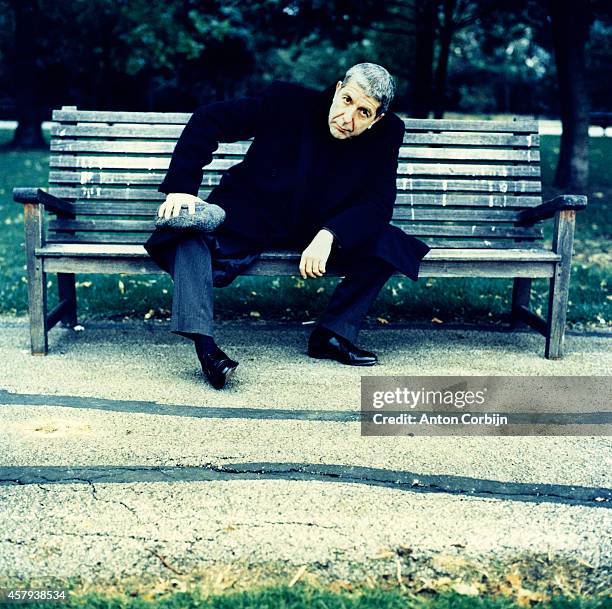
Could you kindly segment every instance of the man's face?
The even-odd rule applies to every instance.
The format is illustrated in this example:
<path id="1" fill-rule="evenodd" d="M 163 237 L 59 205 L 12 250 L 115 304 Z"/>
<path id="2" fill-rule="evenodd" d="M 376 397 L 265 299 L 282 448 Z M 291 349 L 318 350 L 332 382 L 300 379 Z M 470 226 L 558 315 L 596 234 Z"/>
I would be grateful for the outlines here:
<path id="1" fill-rule="evenodd" d="M 328 125 L 332 136 L 338 139 L 348 139 L 358 136 L 381 119 L 385 114 L 376 116 L 376 112 L 380 106 L 380 102 L 364 93 L 363 89 L 357 84 L 350 81 L 344 86 L 338 81 L 328 116 Z"/>

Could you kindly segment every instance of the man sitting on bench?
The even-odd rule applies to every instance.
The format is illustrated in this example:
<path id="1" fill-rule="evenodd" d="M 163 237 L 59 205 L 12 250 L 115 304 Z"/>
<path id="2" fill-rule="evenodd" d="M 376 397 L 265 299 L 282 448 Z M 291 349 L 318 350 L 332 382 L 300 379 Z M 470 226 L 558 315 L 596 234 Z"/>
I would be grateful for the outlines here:
<path id="1" fill-rule="evenodd" d="M 166 177 L 158 189 L 168 196 L 157 212 L 160 217 L 177 217 L 183 205 L 193 214 L 205 166 L 210 163 L 219 143 L 255 138 L 242 162 L 228 169 L 206 200 L 225 209 L 225 221 L 212 232 L 180 231 L 158 226 L 144 246 L 155 262 L 172 275 L 174 283 L 171 331 L 194 340 L 198 359 L 212 386 L 220 390 L 238 365 L 215 344 L 213 337 L 213 287 L 226 286 L 265 250 L 280 248 L 302 250 L 299 271 L 304 279 L 324 276 L 330 255 L 344 276 L 309 337 L 308 350 L 309 357 L 331 359 L 349 365 L 369 366 L 378 362 L 375 354 L 354 346 L 361 324 L 381 288 L 396 269 L 416 281 L 420 262 L 430 247 L 390 224 L 395 200 L 398 155 L 404 132 L 403 121 L 387 110 L 396 90 L 393 79 L 384 67 L 364 62 L 349 69 L 342 81 L 322 92 L 287 83 L 273 83 L 259 95 L 202 106 L 195 111 L 178 140 Z"/>

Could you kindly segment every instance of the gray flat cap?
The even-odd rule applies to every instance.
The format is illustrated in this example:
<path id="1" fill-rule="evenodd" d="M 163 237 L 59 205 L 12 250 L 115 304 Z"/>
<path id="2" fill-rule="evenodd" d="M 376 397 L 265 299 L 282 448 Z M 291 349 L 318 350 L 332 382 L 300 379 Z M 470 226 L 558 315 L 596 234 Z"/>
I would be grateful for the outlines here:
<path id="1" fill-rule="evenodd" d="M 192 229 L 198 230 L 202 232 L 213 232 L 225 219 L 225 211 L 217 205 L 205 202 L 201 203 L 195 202 L 195 214 L 189 214 L 188 208 L 182 207 L 177 217 L 172 216 L 168 218 L 156 216 L 155 223 L 156 227 L 168 228 L 177 230 Z"/>

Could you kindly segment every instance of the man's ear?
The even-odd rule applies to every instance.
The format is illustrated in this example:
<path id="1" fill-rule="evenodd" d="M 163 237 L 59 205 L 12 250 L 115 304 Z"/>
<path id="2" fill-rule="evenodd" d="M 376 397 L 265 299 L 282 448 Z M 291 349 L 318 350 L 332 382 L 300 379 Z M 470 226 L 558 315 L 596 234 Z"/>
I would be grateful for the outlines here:
<path id="1" fill-rule="evenodd" d="M 338 81 L 336 85 L 335 91 L 337 92 L 342 86 L 342 81 Z"/>

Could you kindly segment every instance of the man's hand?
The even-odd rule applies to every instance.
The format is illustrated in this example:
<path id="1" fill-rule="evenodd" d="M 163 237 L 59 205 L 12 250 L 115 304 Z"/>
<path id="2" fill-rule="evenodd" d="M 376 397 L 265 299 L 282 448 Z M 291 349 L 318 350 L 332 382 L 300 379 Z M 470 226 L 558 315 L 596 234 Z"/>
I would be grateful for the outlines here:
<path id="1" fill-rule="evenodd" d="M 169 193 L 166 198 L 165 202 L 161 204 L 158 210 L 158 216 L 160 217 L 164 216 L 168 220 L 172 215 L 176 218 L 179 214 L 180 210 L 183 205 L 187 205 L 189 214 L 195 214 L 195 203 L 197 202 L 204 203 L 205 201 L 198 197 L 187 193 Z"/>
<path id="2" fill-rule="evenodd" d="M 299 267 L 302 278 L 311 277 L 321 277 L 326 271 L 326 264 L 330 254 L 333 241 L 333 234 L 325 229 L 321 229 L 302 254 Z"/>

